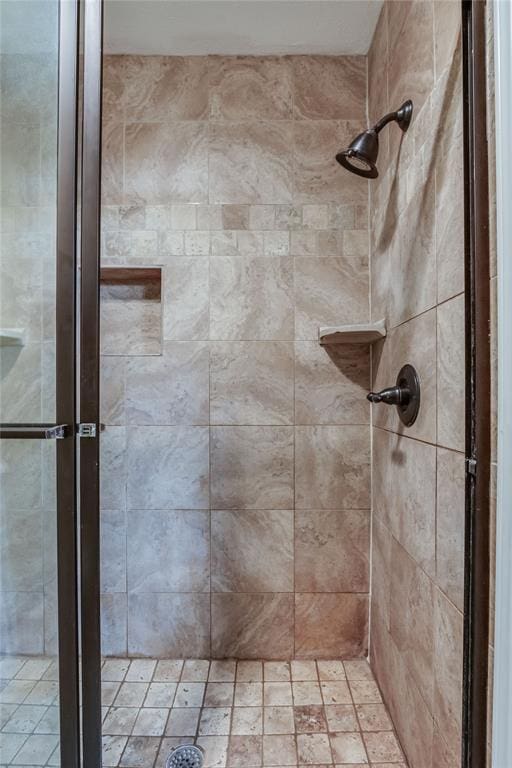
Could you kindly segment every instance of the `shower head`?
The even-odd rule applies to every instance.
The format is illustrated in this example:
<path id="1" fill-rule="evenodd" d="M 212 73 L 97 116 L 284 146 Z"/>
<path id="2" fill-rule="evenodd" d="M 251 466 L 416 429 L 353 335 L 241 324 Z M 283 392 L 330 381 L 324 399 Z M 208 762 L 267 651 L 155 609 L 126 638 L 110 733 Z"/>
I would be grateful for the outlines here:
<path id="1" fill-rule="evenodd" d="M 358 135 L 351 143 L 347 149 L 340 152 L 336 155 L 336 160 L 345 168 L 355 174 L 367 178 L 375 178 L 379 175 L 376 165 L 379 147 L 378 135 L 382 128 L 390 122 L 397 122 L 403 132 L 407 131 L 411 120 L 413 108 L 412 101 L 407 99 L 397 111 L 387 114 L 371 128 Z"/>

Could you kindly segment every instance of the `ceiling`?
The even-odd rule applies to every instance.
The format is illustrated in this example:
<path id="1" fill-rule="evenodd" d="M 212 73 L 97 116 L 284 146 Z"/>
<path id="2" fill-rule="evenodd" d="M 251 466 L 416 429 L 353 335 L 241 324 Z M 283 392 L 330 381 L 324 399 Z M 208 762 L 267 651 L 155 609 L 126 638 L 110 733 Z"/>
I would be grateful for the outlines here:
<path id="1" fill-rule="evenodd" d="M 382 0 L 105 0 L 105 49 L 107 53 L 124 53 L 174 55 L 202 55 L 211 54 L 240 55 L 264 55 L 314 53 L 321 54 L 367 54 L 382 5 Z"/>

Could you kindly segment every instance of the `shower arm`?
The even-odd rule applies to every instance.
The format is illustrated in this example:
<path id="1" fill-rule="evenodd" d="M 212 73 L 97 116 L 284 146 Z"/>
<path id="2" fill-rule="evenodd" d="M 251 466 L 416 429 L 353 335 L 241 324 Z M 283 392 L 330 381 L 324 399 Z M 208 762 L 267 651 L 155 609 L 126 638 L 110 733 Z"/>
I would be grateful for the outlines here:
<path id="1" fill-rule="evenodd" d="M 398 121 L 399 118 L 397 110 L 388 114 L 383 117 L 375 124 L 371 130 L 378 134 L 387 124 L 394 121 Z"/>

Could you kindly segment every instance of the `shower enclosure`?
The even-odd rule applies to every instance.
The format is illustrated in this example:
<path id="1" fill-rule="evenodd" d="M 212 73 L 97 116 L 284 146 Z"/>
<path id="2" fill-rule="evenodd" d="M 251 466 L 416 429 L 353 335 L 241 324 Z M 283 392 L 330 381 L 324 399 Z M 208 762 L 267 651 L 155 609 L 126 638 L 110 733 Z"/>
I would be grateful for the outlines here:
<path id="1" fill-rule="evenodd" d="M 479 125 L 485 122 L 479 97 L 481 15 L 479 4 L 399 3 L 380 4 L 364 55 L 321 56 L 292 49 L 257 56 L 186 53 L 180 56 L 115 50 L 108 13 L 104 52 L 101 0 L 20 3 L 0 2 L 1 90 L 0 482 L 0 764 L 163 768 L 169 753 L 182 743 L 199 745 L 209 766 L 381 765 L 482 768 L 487 745 L 484 719 L 488 630 L 486 491 L 488 476 L 485 257 L 485 194 L 474 178 L 487 179 Z M 384 392 L 413 363 L 419 410 L 401 423 Z M 374 344 L 336 344 L 348 326 L 369 326 Z M 417 51 L 406 42 L 424 28 L 433 33 L 430 49 L 421 33 Z"/>

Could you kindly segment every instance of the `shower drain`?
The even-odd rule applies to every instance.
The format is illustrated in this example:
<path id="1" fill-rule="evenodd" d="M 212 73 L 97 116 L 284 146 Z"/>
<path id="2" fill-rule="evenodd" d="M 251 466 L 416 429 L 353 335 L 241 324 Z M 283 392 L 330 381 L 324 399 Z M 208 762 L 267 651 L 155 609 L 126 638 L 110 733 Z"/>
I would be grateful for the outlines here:
<path id="1" fill-rule="evenodd" d="M 166 761 L 165 768 L 202 768 L 204 757 L 203 752 L 200 748 L 193 745 L 180 745 L 172 751 Z"/>

